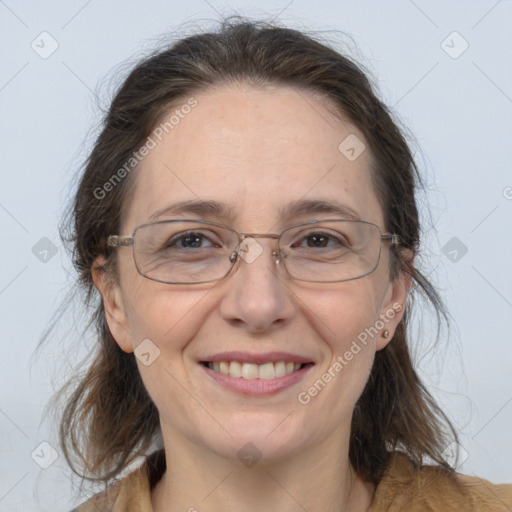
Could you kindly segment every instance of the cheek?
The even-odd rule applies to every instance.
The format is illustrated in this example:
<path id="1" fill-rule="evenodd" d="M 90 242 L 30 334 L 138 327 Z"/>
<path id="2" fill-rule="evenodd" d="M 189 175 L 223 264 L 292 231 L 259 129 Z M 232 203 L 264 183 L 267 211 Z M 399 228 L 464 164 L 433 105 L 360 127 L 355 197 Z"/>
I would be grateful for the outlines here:
<path id="1" fill-rule="evenodd" d="M 165 289 L 165 285 L 147 280 L 143 278 L 145 282 L 134 284 L 128 293 L 127 308 L 127 317 L 130 335 L 135 346 L 143 340 L 149 338 L 163 352 L 179 352 L 195 334 L 203 321 L 205 298 L 209 290 L 181 291 Z"/>
<path id="2" fill-rule="evenodd" d="M 362 280 L 344 284 L 343 288 L 331 291 L 324 291 L 317 294 L 309 304 L 309 320 L 315 327 L 321 337 L 327 343 L 334 355 L 340 355 L 351 346 L 351 341 L 360 338 L 364 338 L 364 333 L 374 326 L 379 314 L 379 302 L 371 280 L 367 279 L 363 284 Z"/>
<path id="3" fill-rule="evenodd" d="M 140 343 L 140 349 L 135 352 L 137 365 L 144 385 L 161 415 L 166 416 L 171 410 L 174 423 L 177 418 L 188 418 L 189 408 L 193 406 L 183 388 L 190 388 L 188 368 L 184 363 L 184 352 L 189 343 L 194 339 L 206 316 L 207 290 L 181 292 L 162 289 L 165 285 L 149 281 L 138 288 L 133 286 L 128 309 L 128 319 L 130 334 L 136 350 Z M 142 357 L 145 353 L 150 353 L 146 360 Z"/>
<path id="4" fill-rule="evenodd" d="M 332 292 L 322 292 L 309 305 L 309 320 L 328 352 L 321 364 L 321 371 L 308 380 L 301 403 L 311 400 L 319 410 L 330 410 L 336 418 L 349 415 L 362 392 L 369 377 L 375 356 L 375 343 L 378 338 L 378 331 L 374 326 L 379 317 L 376 295 L 371 281 L 346 283 L 344 287 Z"/>

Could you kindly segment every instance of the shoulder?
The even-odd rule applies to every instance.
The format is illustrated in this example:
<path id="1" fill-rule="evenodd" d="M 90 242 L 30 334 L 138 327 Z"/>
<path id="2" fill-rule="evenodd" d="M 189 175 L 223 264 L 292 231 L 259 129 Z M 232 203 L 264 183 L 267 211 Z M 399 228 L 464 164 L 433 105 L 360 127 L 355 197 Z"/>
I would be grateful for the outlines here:
<path id="1" fill-rule="evenodd" d="M 374 500 L 369 512 L 377 512 L 391 510 L 413 512 L 440 510 L 444 512 L 478 512 L 482 511 L 505 512 L 512 510 L 512 484 L 494 484 L 484 479 L 473 476 L 469 476 L 449 471 L 442 467 L 428 465 L 417 468 L 405 453 L 395 452 L 391 457 L 390 462 L 376 490 Z"/>
<path id="2" fill-rule="evenodd" d="M 163 450 L 159 450 L 146 457 L 145 461 L 136 469 L 123 478 L 109 485 L 104 491 L 94 495 L 88 500 L 80 505 L 71 512 L 152 512 L 151 497 L 151 490 L 154 485 L 161 477 L 165 469 L 165 456 Z"/>
<path id="3" fill-rule="evenodd" d="M 474 502 L 478 507 L 476 510 L 482 510 L 505 511 L 509 512 L 512 511 L 512 484 L 494 484 L 487 480 L 474 476 L 462 475 L 458 474 L 457 477 L 464 486 L 468 493 L 472 498 Z"/>

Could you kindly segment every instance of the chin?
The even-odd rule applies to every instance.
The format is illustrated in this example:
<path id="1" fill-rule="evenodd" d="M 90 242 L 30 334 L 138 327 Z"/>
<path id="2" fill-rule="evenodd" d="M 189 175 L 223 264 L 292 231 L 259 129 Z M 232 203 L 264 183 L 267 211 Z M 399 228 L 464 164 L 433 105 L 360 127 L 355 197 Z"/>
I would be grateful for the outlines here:
<path id="1" fill-rule="evenodd" d="M 235 415 L 228 421 L 222 424 L 230 435 L 223 431 L 219 436 L 219 429 L 215 429 L 215 434 L 210 430 L 203 439 L 205 446 L 220 456 L 227 459 L 237 459 L 249 468 L 256 464 L 270 465 L 287 460 L 305 448 L 305 444 L 311 443 L 311 436 L 304 431 L 304 427 L 292 420 L 293 413 L 283 421 L 287 414 L 247 414 L 241 415 Z"/>

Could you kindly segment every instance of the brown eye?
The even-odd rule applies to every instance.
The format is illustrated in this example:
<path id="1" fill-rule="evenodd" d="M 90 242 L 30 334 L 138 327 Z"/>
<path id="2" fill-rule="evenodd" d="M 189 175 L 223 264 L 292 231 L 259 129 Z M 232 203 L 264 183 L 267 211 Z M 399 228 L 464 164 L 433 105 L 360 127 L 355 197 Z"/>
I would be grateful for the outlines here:
<path id="1" fill-rule="evenodd" d="M 326 247 L 329 241 L 329 237 L 327 237 L 323 235 L 312 235 L 307 237 L 307 241 L 308 247 Z"/>
<path id="2" fill-rule="evenodd" d="M 302 237 L 298 242 L 292 245 L 293 248 L 301 247 L 316 248 L 324 248 L 345 247 L 349 245 L 345 237 L 340 234 L 337 236 L 330 234 L 318 232 L 316 233 L 312 233 Z"/>
<path id="3" fill-rule="evenodd" d="M 222 247 L 222 243 L 213 239 L 215 238 L 213 233 L 206 233 L 198 231 L 189 231 L 177 234 L 169 238 L 167 242 L 163 245 L 162 249 L 170 250 L 171 249 L 198 249 L 217 248 Z"/>

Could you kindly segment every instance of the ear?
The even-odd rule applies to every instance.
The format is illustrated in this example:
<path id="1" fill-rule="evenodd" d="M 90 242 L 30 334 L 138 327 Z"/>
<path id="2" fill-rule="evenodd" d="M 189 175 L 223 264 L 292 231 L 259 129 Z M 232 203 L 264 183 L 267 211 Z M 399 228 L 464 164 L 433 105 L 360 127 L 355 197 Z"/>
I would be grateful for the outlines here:
<path id="1" fill-rule="evenodd" d="M 376 351 L 380 350 L 386 347 L 393 337 L 396 329 L 403 317 L 408 296 L 412 283 L 412 278 L 410 274 L 402 271 L 394 281 L 390 281 L 389 286 L 384 303 L 381 310 L 379 318 L 384 325 L 380 331 L 376 343 Z M 390 334 L 384 338 L 382 334 L 387 330 Z M 412 265 L 412 255 L 409 255 L 409 261 Z"/>
<path id="2" fill-rule="evenodd" d="M 106 261 L 104 257 L 100 255 L 94 262 L 91 269 L 92 277 L 94 284 L 102 296 L 106 320 L 110 331 L 113 337 L 121 349 L 129 354 L 135 350 L 129 333 L 126 311 L 123 304 L 120 287 L 107 273 L 106 267 Z"/>

